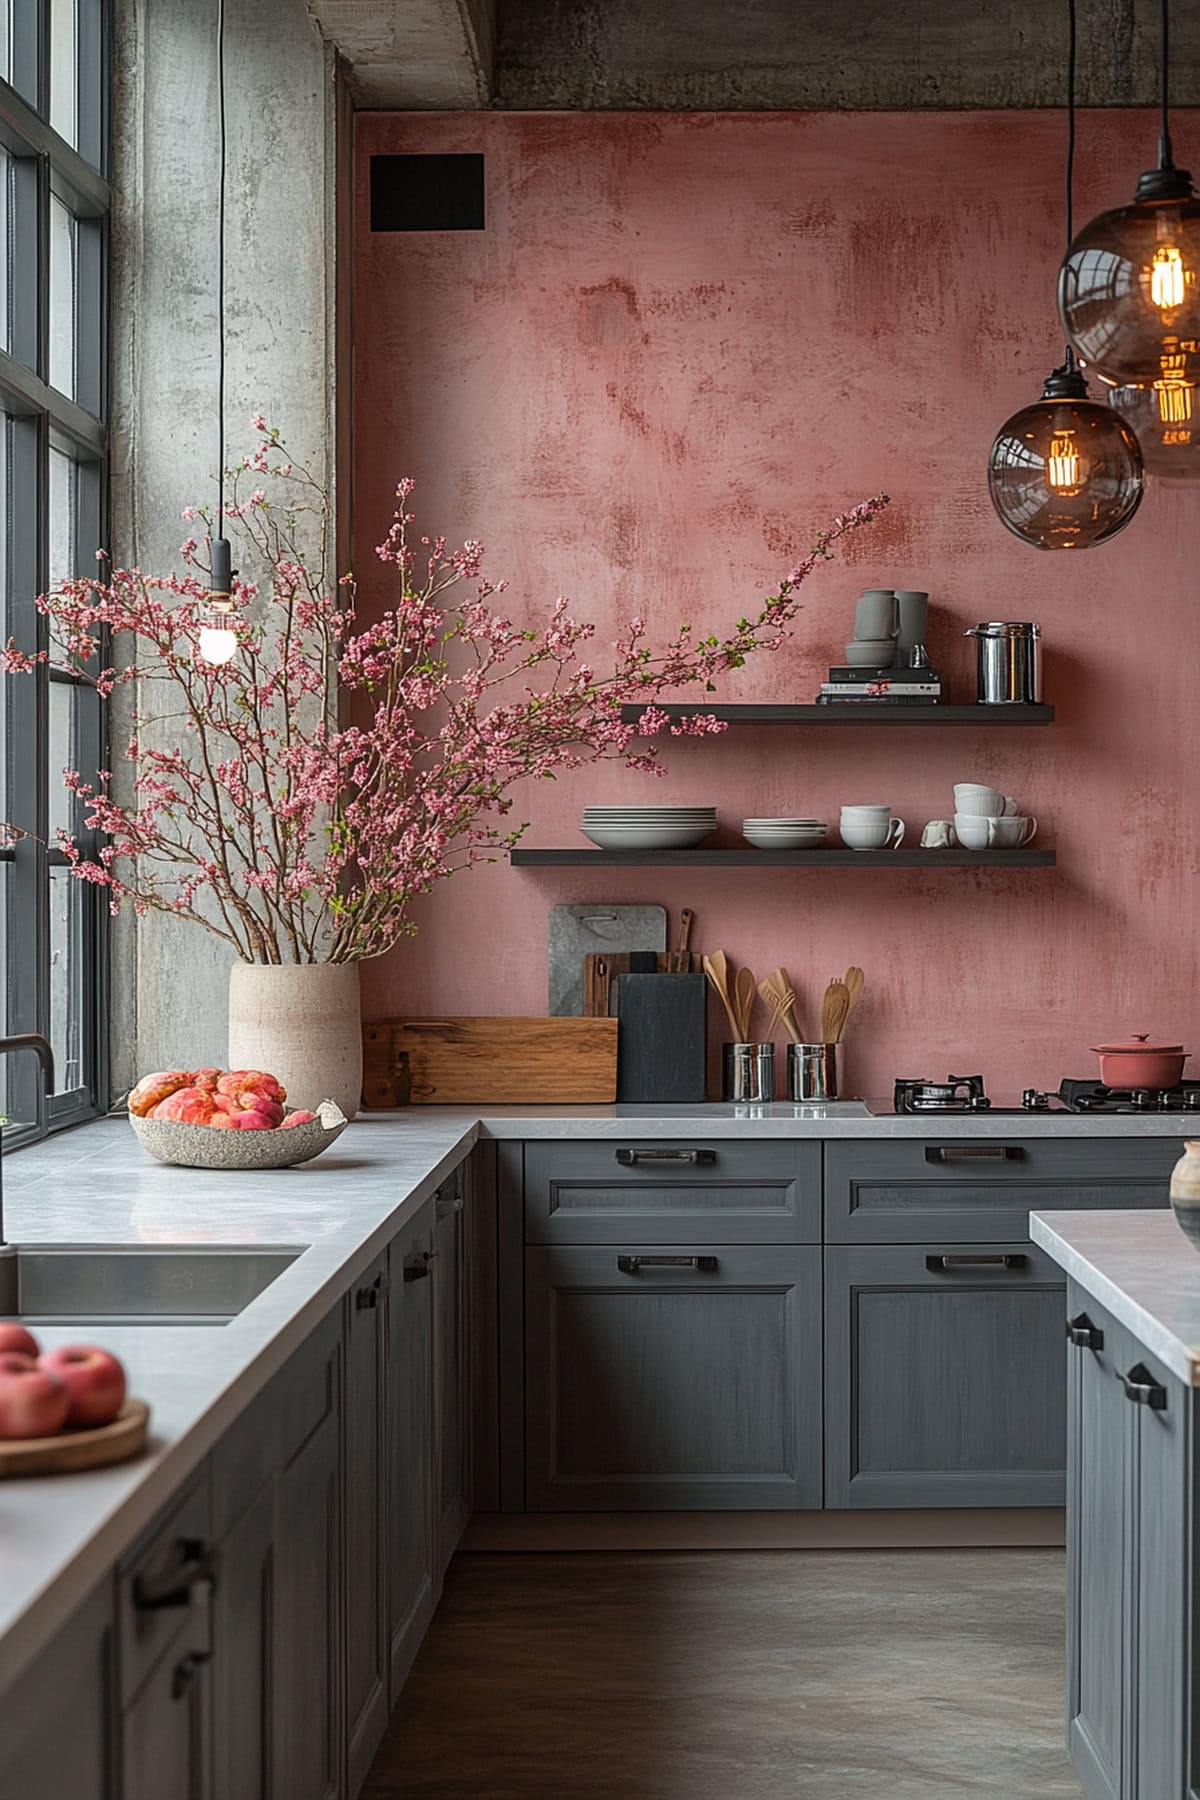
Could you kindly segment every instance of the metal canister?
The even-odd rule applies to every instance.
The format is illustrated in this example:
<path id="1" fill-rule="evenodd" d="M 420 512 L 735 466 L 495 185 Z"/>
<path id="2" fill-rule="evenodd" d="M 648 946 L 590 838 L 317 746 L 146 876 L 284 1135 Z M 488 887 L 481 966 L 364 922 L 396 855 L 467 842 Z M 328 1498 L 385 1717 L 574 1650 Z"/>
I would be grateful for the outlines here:
<path id="1" fill-rule="evenodd" d="M 977 639 L 977 699 L 980 704 L 1029 704 L 1041 701 L 1040 625 L 1033 622 L 983 622 L 967 630 L 963 635 Z"/>
<path id="2" fill-rule="evenodd" d="M 794 1042 L 788 1045 L 788 1078 L 789 1098 L 796 1102 L 834 1100 L 838 1095 L 837 1043 L 808 1044 Z"/>
<path id="3" fill-rule="evenodd" d="M 726 1102 L 771 1102 L 774 1097 L 774 1042 L 726 1042 L 723 1046 L 723 1097 Z"/>

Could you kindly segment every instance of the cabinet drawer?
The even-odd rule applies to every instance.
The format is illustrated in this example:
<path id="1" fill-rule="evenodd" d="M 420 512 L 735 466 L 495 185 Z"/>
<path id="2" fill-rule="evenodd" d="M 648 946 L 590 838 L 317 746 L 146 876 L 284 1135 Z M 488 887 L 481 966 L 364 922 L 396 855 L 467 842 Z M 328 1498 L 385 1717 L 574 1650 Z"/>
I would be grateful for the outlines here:
<path id="1" fill-rule="evenodd" d="M 185 1557 L 190 1568 L 211 1552 L 211 1508 L 209 1474 L 206 1467 L 201 1477 L 160 1518 L 119 1567 L 117 1577 L 117 1616 L 120 1700 L 127 1706 L 159 1659 L 185 1630 L 197 1632 L 196 1613 L 205 1610 L 201 1582 L 192 1591 L 195 1602 L 190 1604 L 182 1573 L 178 1599 L 172 1604 L 146 1605 L 147 1590 L 161 1590 L 171 1585 L 172 1572 L 183 1570 Z"/>
<path id="2" fill-rule="evenodd" d="M 690 1138 L 673 1141 L 620 1140 L 530 1143 L 525 1151 L 525 1230 L 528 1243 L 641 1244 L 694 1238 L 727 1243 L 820 1241 L 820 1146 L 817 1142 L 703 1140 Z"/>
<path id="3" fill-rule="evenodd" d="M 1053 1261 L 1026 1242 L 949 1247 L 943 1239 L 933 1244 L 825 1250 L 825 1331 L 826 1507 L 1062 1506 L 1065 1492 L 1065 1392 L 1064 1277 Z"/>
<path id="4" fill-rule="evenodd" d="M 337 1407 L 338 1357 L 340 1342 L 340 1314 L 336 1307 L 292 1356 L 279 1378 L 279 1399 L 284 1464 L 290 1463 L 311 1436 Z"/>
<path id="5" fill-rule="evenodd" d="M 594 1247 L 536 1247 L 526 1250 L 526 1502 L 530 1511 L 818 1507 L 821 1499 L 821 1251 L 816 1247 L 691 1245 L 626 1252 Z"/>
<path id="6" fill-rule="evenodd" d="M 1032 1139 L 937 1139 L 825 1144 L 825 1237 L 828 1242 L 890 1243 L 919 1242 L 935 1237 L 964 1242 L 1027 1237 L 1030 1210 L 1135 1208 L 1167 1205 L 1169 1174 L 1180 1152 L 1176 1139 Z"/>

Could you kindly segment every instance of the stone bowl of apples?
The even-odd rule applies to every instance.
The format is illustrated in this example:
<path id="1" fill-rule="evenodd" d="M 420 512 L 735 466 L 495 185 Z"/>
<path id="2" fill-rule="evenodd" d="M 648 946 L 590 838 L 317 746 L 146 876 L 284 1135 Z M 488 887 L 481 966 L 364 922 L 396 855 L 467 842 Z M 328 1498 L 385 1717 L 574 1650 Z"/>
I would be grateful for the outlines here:
<path id="1" fill-rule="evenodd" d="M 281 1168 L 309 1161 L 330 1147 L 348 1123 L 335 1101 L 322 1100 L 316 1112 L 301 1110 L 285 1111 L 286 1091 L 273 1075 L 265 1071 L 205 1069 L 159 1072 L 143 1077 L 129 1094 L 128 1107 L 131 1125 L 144 1150 L 164 1163 L 216 1170 L 255 1170 Z"/>
<path id="2" fill-rule="evenodd" d="M 145 1447 L 149 1409 L 143 1401 L 127 1398 L 125 1372 L 117 1357 L 95 1345 L 63 1345 L 43 1353 L 34 1335 L 18 1322 L 0 1321 L 0 1478 L 61 1473 L 104 1466 L 133 1458 Z"/>

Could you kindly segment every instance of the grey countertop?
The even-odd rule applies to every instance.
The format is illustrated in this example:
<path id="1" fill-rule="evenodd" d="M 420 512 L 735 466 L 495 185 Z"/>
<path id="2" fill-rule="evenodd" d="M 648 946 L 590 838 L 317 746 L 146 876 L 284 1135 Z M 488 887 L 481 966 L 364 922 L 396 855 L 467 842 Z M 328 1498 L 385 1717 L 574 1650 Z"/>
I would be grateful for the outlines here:
<path id="1" fill-rule="evenodd" d="M 225 1326 L 105 1326 L 102 1339 L 128 1367 L 131 1392 L 150 1402 L 152 1439 L 147 1455 L 123 1467 L 60 1478 L 0 1482 L 0 1691 L 67 1619 L 316 1324 L 482 1135 L 499 1139 L 655 1137 L 861 1139 L 985 1137 L 1183 1137 L 1188 1127 L 1178 1118 L 1045 1116 L 871 1117 L 859 1102 L 821 1108 L 792 1106 L 429 1108 L 372 1114 L 355 1122 L 332 1149 L 304 1168 L 239 1175 L 160 1166 L 141 1150 L 122 1117 L 71 1130 L 4 1158 L 5 1228 L 12 1243 L 305 1245 L 297 1260 L 234 1320 Z M 78 1326 L 43 1330 L 47 1345 L 79 1338 Z M 1190 1341 L 1200 1344 L 1200 1262 L 1194 1262 L 1197 1328 Z M 1175 1225 L 1166 1217 L 1137 1214 L 1138 1227 Z"/>
<path id="2" fill-rule="evenodd" d="M 1032 1213 L 1031 1237 L 1056 1263 L 1179 1379 L 1191 1386 L 1200 1386 L 1200 1261 L 1169 1210 Z"/>

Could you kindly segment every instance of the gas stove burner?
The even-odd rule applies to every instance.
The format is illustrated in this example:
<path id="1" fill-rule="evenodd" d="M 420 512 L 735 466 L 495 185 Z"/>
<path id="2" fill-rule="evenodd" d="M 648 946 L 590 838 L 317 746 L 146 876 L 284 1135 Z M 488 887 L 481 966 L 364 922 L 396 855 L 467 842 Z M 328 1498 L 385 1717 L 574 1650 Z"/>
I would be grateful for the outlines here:
<path id="1" fill-rule="evenodd" d="M 949 1075 L 944 1082 L 935 1082 L 924 1079 L 897 1078 L 894 1090 L 894 1109 L 896 1113 L 929 1112 L 964 1112 L 989 1110 L 990 1104 L 985 1092 L 983 1075 L 960 1077 Z"/>
<path id="2" fill-rule="evenodd" d="M 1060 1092 L 1063 1103 L 1074 1113 L 1163 1113 L 1200 1112 L 1200 1084 L 1186 1083 L 1173 1089 L 1131 1088 L 1127 1089 L 1107 1087 L 1094 1081 L 1066 1079 L 1061 1083 Z"/>

